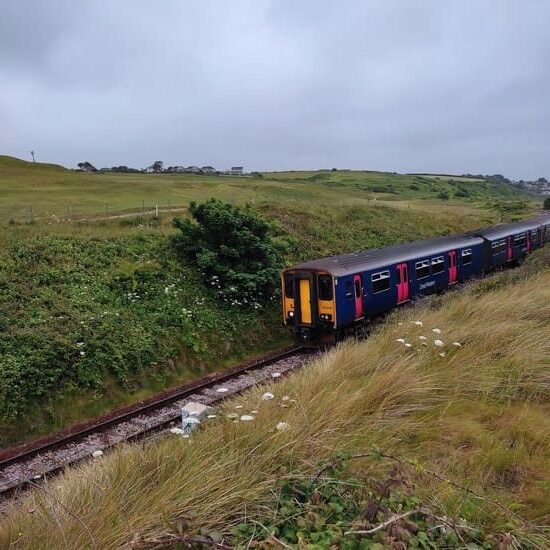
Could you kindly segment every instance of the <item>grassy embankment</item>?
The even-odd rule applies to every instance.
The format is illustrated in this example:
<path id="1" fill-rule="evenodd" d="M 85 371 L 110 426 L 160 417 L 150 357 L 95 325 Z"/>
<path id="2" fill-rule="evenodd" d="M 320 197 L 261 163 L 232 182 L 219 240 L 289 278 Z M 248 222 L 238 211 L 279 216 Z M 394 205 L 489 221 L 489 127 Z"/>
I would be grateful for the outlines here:
<path id="1" fill-rule="evenodd" d="M 154 393 L 162 388 L 288 341 L 279 324 L 277 304 L 261 312 L 222 307 L 201 283 L 193 267 L 179 262 L 169 245 L 171 213 L 162 213 L 159 217 L 139 215 L 141 201 L 182 209 L 191 200 L 214 196 L 240 204 L 251 201 L 259 211 L 279 224 L 278 237 L 294 243 L 288 262 L 330 254 L 474 228 L 518 215 L 525 215 L 532 203 L 516 191 L 475 180 L 451 180 L 366 172 L 291 172 L 265 175 L 261 178 L 236 178 L 76 173 L 53 165 L 31 164 L 0 156 L 0 431 L 0 446 L 37 435 Z M 102 220 L 107 202 L 110 213 L 137 210 L 135 218 Z M 439 193 L 455 194 L 464 186 L 470 195 L 440 201 Z M 25 223 L 32 204 L 34 224 Z"/>
<path id="2" fill-rule="evenodd" d="M 318 547 L 371 548 L 367 542 L 347 531 L 374 527 L 408 510 L 409 516 L 365 537 L 378 548 L 400 541 L 422 547 L 457 547 L 469 543 L 500 548 L 547 547 L 550 543 L 549 477 L 550 473 L 550 308 L 550 249 L 535 253 L 523 267 L 470 285 L 466 289 L 429 300 L 395 314 L 364 343 L 346 343 L 284 381 L 253 389 L 227 403 L 209 423 L 189 440 L 174 436 L 153 444 L 121 447 L 101 459 L 74 469 L 33 492 L 18 511 L 11 512 L 0 527 L 0 546 L 85 548 L 154 547 L 184 537 L 223 536 L 226 543 L 245 547 L 252 541 L 269 541 L 271 546 L 317 543 Z M 237 414 L 252 414 L 255 420 L 235 422 L 231 416 L 238 404 Z M 271 402 L 260 399 L 266 389 L 276 396 Z M 399 337 L 412 344 L 410 348 L 396 341 Z M 276 430 L 279 422 L 287 422 L 286 429 Z M 443 340 L 443 347 L 434 346 L 435 339 Z"/>

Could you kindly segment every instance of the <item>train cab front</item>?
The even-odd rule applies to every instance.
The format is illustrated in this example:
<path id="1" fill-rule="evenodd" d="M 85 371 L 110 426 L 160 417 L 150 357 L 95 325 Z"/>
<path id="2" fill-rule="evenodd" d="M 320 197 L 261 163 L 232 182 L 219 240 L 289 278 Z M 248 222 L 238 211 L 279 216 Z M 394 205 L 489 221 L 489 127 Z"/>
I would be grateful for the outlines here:
<path id="1" fill-rule="evenodd" d="M 285 324 L 291 328 L 299 341 L 312 344 L 327 343 L 333 339 L 336 326 L 336 314 L 334 284 L 333 278 L 330 274 L 290 269 L 283 272 L 282 276 L 283 318 Z"/>

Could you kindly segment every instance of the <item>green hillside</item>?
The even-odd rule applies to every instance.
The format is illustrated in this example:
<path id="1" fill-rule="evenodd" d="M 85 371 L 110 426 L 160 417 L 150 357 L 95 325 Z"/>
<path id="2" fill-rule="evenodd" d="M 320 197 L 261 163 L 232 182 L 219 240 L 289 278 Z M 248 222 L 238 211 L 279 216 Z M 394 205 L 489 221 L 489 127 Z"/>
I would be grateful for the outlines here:
<path id="1" fill-rule="evenodd" d="M 0 157 L 0 439 L 2 445 L 43 433 L 151 394 L 160 389 L 289 341 L 280 324 L 277 296 L 272 305 L 260 311 L 228 307 L 218 303 L 213 292 L 201 284 L 196 268 L 179 260 L 170 244 L 173 215 L 185 216 L 189 201 L 215 197 L 239 204 L 250 202 L 259 213 L 276 224 L 273 236 L 288 243 L 287 264 L 311 258 L 467 230 L 529 214 L 533 202 L 505 188 L 499 190 L 480 181 L 469 181 L 469 197 L 437 198 L 445 191 L 450 197 L 459 184 L 448 180 L 421 180 L 417 177 L 375 172 L 282 172 L 253 177 L 176 176 L 139 174 L 90 174 Z M 167 207 L 156 217 L 147 209 L 153 204 Z M 29 223 L 31 204 L 33 223 Z"/>
<path id="2" fill-rule="evenodd" d="M 372 202 L 436 201 L 451 205 L 465 204 L 487 208 L 496 207 L 506 201 L 534 203 L 532 198 L 514 188 L 485 181 L 443 176 L 435 177 L 361 171 L 277 172 L 263 174 L 258 177 L 229 177 L 194 175 L 94 173 L 83 173 L 48 164 L 31 163 L 7 157 L 0 157 L 0 225 L 10 222 L 27 222 L 32 220 L 53 224 L 68 218 L 77 219 L 92 215 L 108 216 L 118 212 L 141 212 L 144 208 L 149 214 L 157 205 L 162 209 L 184 208 L 191 200 L 202 200 L 213 196 L 239 204 L 250 202 L 292 206 L 301 201 L 309 205 L 366 205 Z"/>

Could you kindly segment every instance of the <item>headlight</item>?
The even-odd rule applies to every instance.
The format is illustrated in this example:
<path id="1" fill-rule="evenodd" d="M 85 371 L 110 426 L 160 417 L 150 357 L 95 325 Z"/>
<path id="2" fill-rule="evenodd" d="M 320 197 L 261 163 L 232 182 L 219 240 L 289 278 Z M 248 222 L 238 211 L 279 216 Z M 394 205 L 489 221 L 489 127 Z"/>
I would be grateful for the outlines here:
<path id="1" fill-rule="evenodd" d="M 289 317 L 293 317 L 294 315 L 294 311 L 290 311 L 288 314 Z"/>

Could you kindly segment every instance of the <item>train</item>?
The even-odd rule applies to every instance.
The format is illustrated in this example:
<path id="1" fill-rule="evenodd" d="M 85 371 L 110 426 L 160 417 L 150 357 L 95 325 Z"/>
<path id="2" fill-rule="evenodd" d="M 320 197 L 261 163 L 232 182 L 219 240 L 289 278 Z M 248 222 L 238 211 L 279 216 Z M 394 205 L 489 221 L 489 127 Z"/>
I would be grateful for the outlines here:
<path id="1" fill-rule="evenodd" d="M 367 325 L 370 320 L 419 296 L 443 291 L 457 284 L 507 266 L 518 265 L 533 251 L 550 242 L 550 212 L 532 219 L 489 227 L 469 232 L 327 257 L 306 262 L 284 270 L 281 274 L 281 287 L 283 322 L 290 327 L 298 340 L 304 342 L 332 342 Z"/>

